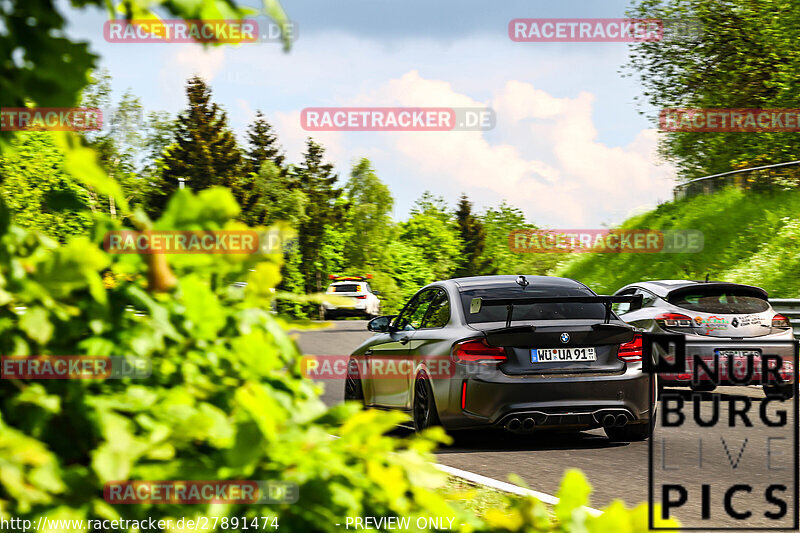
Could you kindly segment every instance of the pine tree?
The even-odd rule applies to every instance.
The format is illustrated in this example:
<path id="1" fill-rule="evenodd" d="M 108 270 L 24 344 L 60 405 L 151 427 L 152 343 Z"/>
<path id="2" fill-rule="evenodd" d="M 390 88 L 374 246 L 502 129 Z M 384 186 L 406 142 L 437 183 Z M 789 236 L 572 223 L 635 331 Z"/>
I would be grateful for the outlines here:
<path id="1" fill-rule="evenodd" d="M 211 102 L 211 91 L 207 84 L 199 77 L 195 76 L 188 81 L 187 92 L 189 103 L 187 109 L 179 114 L 172 144 L 165 149 L 161 162 L 162 171 L 159 182 L 160 194 L 152 200 L 156 211 L 160 211 L 171 193 L 178 189 L 182 178 L 186 186 L 196 191 L 218 185 L 226 186 L 232 189 L 237 198 L 241 196 L 242 155 L 234 135 L 228 127 L 226 113 L 215 103 Z"/>
<path id="2" fill-rule="evenodd" d="M 303 154 L 304 160 L 297 168 L 297 174 L 293 182 L 293 186 L 303 192 L 307 199 L 305 218 L 298 231 L 300 253 L 302 257 L 302 268 L 306 286 L 306 293 L 317 292 L 322 289 L 323 267 L 319 252 L 325 235 L 325 226 L 341 224 L 343 208 L 336 201 L 342 194 L 342 190 L 334 187 L 338 176 L 334 173 L 332 164 L 323 162 L 324 148 L 309 137 L 307 143 L 307 152 Z"/>
<path id="3" fill-rule="evenodd" d="M 463 242 L 462 262 L 454 273 L 455 277 L 471 276 L 484 274 L 489 266 L 486 260 L 481 257 L 485 248 L 486 234 L 484 226 L 472 213 L 472 204 L 465 194 L 461 195 L 456 212 L 456 220 L 460 236 Z"/>
<path id="4" fill-rule="evenodd" d="M 258 173 L 263 162 L 267 160 L 272 161 L 277 167 L 282 168 L 285 158 L 281 151 L 277 141 L 277 137 L 271 125 L 264 117 L 261 111 L 257 111 L 255 120 L 250 126 L 247 133 L 248 147 L 245 157 L 247 164 L 247 168 L 248 172 Z"/>

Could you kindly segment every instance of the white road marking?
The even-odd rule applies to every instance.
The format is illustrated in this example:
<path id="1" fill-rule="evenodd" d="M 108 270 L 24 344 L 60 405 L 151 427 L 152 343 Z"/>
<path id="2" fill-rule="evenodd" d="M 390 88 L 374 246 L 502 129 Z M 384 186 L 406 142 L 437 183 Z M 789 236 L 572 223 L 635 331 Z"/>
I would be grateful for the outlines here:
<path id="1" fill-rule="evenodd" d="M 559 502 L 559 498 L 542 492 L 536 491 L 505 482 L 500 481 L 478 474 L 453 467 L 437 463 L 430 463 L 436 468 L 448 474 L 476 484 L 486 486 L 493 489 L 525 497 L 530 496 L 534 497 L 546 504 L 554 505 Z M 598 516 L 604 513 L 603 511 L 589 507 L 582 507 L 590 516 Z M 341 437 L 329 434 L 329 437 L 336 439 Z"/>
<path id="2" fill-rule="evenodd" d="M 554 505 L 558 503 L 559 499 L 555 496 L 522 487 L 509 483 L 500 481 L 471 472 L 436 463 L 432 463 L 436 468 L 450 475 L 464 479 L 471 482 L 497 490 L 525 497 L 532 496 L 546 504 Z M 588 507 L 583 508 L 590 516 L 598 516 L 604 513 L 600 510 Z"/>

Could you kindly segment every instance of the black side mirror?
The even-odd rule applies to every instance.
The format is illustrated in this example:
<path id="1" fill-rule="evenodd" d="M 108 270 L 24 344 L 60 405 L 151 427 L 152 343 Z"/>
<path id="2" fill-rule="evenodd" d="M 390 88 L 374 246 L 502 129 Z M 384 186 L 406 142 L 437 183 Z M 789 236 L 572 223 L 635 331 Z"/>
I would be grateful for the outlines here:
<path id="1" fill-rule="evenodd" d="M 380 295 L 380 291 L 374 290 L 371 292 L 375 295 Z"/>
<path id="2" fill-rule="evenodd" d="M 385 316 L 380 316 L 373 319 L 368 322 L 367 327 L 369 331 L 377 332 L 381 333 L 390 331 L 391 324 L 392 320 L 398 315 L 389 315 Z"/>

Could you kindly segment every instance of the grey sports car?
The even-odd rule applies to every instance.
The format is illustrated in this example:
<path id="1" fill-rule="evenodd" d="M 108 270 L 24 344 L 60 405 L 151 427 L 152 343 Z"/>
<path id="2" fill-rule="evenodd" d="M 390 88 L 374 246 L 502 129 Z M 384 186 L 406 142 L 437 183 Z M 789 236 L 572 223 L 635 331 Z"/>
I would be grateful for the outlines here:
<path id="1" fill-rule="evenodd" d="M 452 279 L 429 284 L 416 293 L 398 315 L 377 317 L 368 323 L 368 329 L 376 333 L 355 350 L 350 359 L 344 399 L 362 401 L 364 405 L 410 412 L 417 430 L 440 424 L 448 430 L 494 427 L 521 433 L 541 429 L 581 430 L 603 428 L 611 440 L 628 441 L 648 439 L 652 432 L 651 420 L 655 401 L 655 384 L 642 369 L 642 338 L 612 312 L 612 303 L 639 301 L 639 297 L 598 296 L 581 282 L 555 277 L 503 275 Z"/>
<path id="2" fill-rule="evenodd" d="M 778 385 L 767 372 L 768 384 L 764 388 L 765 394 L 790 398 L 793 393 L 793 363 L 795 346 L 791 325 L 786 317 L 775 312 L 769 303 L 767 292 L 757 287 L 732 283 L 683 280 L 662 280 L 634 283 L 619 289 L 615 294 L 619 296 L 642 296 L 641 307 L 624 302 L 615 304 L 615 310 L 621 319 L 643 332 L 684 334 L 687 357 L 686 366 L 681 372 L 659 375 L 660 385 L 687 385 L 698 391 L 712 391 L 718 383 L 724 385 L 745 383 L 744 378 L 733 384 L 730 378 L 742 378 L 747 372 L 748 358 L 754 359 L 750 380 L 754 383 L 761 382 L 762 355 L 770 354 L 782 357 L 782 368 L 779 369 L 783 383 Z M 696 355 L 713 369 L 715 354 L 720 366 L 718 379 L 713 379 L 701 368 L 696 372 L 697 376 L 693 383 L 692 358 Z M 674 361 L 673 357 L 665 353 L 664 358 Z"/>

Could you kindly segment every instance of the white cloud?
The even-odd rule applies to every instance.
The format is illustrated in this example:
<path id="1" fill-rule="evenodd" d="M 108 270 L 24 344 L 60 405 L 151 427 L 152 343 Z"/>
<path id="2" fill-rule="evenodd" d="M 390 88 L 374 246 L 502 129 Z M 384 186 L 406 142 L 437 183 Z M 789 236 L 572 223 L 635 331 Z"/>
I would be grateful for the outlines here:
<path id="1" fill-rule="evenodd" d="M 643 129 L 627 146 L 607 146 L 597 140 L 597 129 L 592 120 L 593 95 L 584 91 L 574 98 L 557 98 L 524 82 L 510 81 L 487 103 L 497 111 L 497 131 L 489 135 L 479 132 L 395 132 L 372 135 L 390 147 L 390 161 L 382 161 L 381 166 L 404 166 L 411 169 L 421 182 L 436 183 L 439 190 L 464 191 L 475 200 L 503 198 L 523 209 L 532 221 L 568 228 L 593 227 L 610 220 L 617 222 L 635 208 L 669 196 L 671 168 L 655 166 L 656 131 Z M 479 107 L 486 104 L 454 91 L 445 81 L 424 79 L 415 71 L 411 71 L 379 88 L 356 96 L 348 105 L 378 105 Z M 347 152 L 364 150 L 354 139 Z"/>
<path id="2" fill-rule="evenodd" d="M 344 133 L 336 131 L 311 132 L 303 129 L 301 125 L 300 110 L 284 113 L 276 113 L 274 126 L 279 135 L 280 142 L 286 151 L 287 156 L 290 161 L 300 162 L 303 154 L 306 150 L 306 139 L 311 137 L 325 148 L 325 159 L 330 162 L 334 162 L 340 167 L 348 160 L 350 152 L 345 150 L 342 145 Z"/>
<path id="3" fill-rule="evenodd" d="M 212 47 L 204 48 L 198 44 L 166 44 L 161 46 L 163 50 L 169 50 L 160 73 L 160 79 L 163 90 L 176 91 L 183 94 L 186 80 L 197 74 L 208 82 L 212 82 L 217 74 L 224 66 L 226 57 L 225 47 Z"/>

